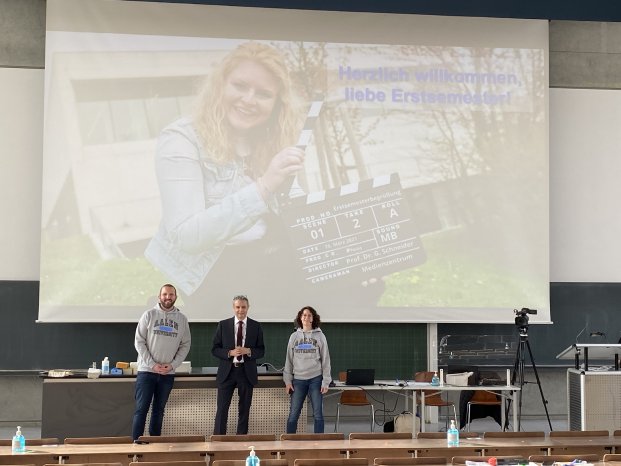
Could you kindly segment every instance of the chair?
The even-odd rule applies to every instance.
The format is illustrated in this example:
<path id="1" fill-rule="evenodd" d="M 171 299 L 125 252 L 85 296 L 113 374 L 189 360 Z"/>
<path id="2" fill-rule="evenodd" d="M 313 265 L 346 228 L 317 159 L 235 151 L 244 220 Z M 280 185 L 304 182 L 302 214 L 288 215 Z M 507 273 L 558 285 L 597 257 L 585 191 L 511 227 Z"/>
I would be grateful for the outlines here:
<path id="1" fill-rule="evenodd" d="M 539 455 L 548 451 L 546 447 L 525 445 L 525 443 L 513 446 L 503 446 L 493 447 L 485 446 L 484 454 L 489 456 L 496 455 L 514 455 L 526 458 L 531 455 Z M 545 432 L 541 431 L 522 432 L 506 431 L 493 431 L 491 432 L 485 432 L 482 436 L 486 439 L 509 439 L 518 441 L 522 439 L 526 440 L 536 438 L 542 439 L 545 438 Z"/>
<path id="2" fill-rule="evenodd" d="M 605 454 L 603 458 L 603 461 L 606 462 L 621 462 L 621 454 Z"/>
<path id="3" fill-rule="evenodd" d="M 446 438 L 447 434 L 446 432 L 418 432 L 416 439 L 442 439 Z M 475 432 L 460 432 L 460 439 L 469 438 L 475 438 L 480 436 L 480 434 Z"/>
<path id="4" fill-rule="evenodd" d="M 468 431 L 470 431 L 471 417 L 471 409 L 473 405 L 492 407 L 490 406 L 496 406 L 500 409 L 501 405 L 501 401 L 496 393 L 488 391 L 482 391 L 478 390 L 474 391 L 473 395 L 467 403 L 467 416 L 466 420 L 468 428 Z"/>
<path id="5" fill-rule="evenodd" d="M 609 431 L 605 430 L 588 430 L 584 431 L 552 431 L 549 433 L 549 437 L 596 437 L 609 436 Z"/>
<path id="6" fill-rule="evenodd" d="M 175 443 L 198 442 L 205 442 L 205 435 L 181 435 L 179 436 L 140 436 L 138 440 L 139 442 L 150 443 Z"/>
<path id="7" fill-rule="evenodd" d="M 485 432 L 483 435 L 484 438 L 545 438 L 545 431 L 516 432 L 512 431 L 493 431 L 491 432 Z"/>
<path id="8" fill-rule="evenodd" d="M 446 465 L 448 460 L 444 457 L 409 457 L 397 458 L 394 457 L 390 458 L 374 458 L 374 466 L 401 466 L 424 465 Z"/>
<path id="9" fill-rule="evenodd" d="M 30 439 L 26 439 L 26 446 L 34 446 L 53 445 L 57 445 L 60 443 L 58 438 L 50 438 L 32 439 L 28 438 Z M 0 439 L 0 446 L 12 446 L 12 439 Z"/>
<path id="10" fill-rule="evenodd" d="M 370 421 L 371 433 L 374 429 L 375 421 L 375 412 L 373 404 L 369 402 L 365 392 L 363 389 L 354 389 L 350 390 L 342 390 L 337 406 L 335 427 L 334 430 L 336 433 L 339 429 L 340 413 L 341 406 L 362 407 L 368 407 L 370 411 Z"/>
<path id="11" fill-rule="evenodd" d="M 214 460 L 211 464 L 211 466 L 246 466 L 246 460 Z M 262 466 L 288 466 L 288 459 L 267 459 L 265 460 L 261 459 L 260 464 Z M 144 463 L 139 463 L 140 466 L 144 465 Z M 202 466 L 205 466 L 204 462 Z M 183 466 L 182 464 L 178 466 Z"/>
<path id="12" fill-rule="evenodd" d="M 349 433 L 349 440 L 360 439 L 412 439 L 412 434 L 408 432 L 365 432 L 361 433 Z"/>
<path id="13" fill-rule="evenodd" d="M 72 466 L 123 466 L 123 464 L 119 462 L 113 462 L 111 463 L 72 463 L 71 462 Z M 58 466 L 58 463 L 53 463 L 51 464 L 46 464 L 43 466 Z M 144 463 L 140 463 L 141 465 Z"/>
<path id="14" fill-rule="evenodd" d="M 613 436 L 621 436 L 621 430 L 616 430 L 613 432 Z"/>
<path id="15" fill-rule="evenodd" d="M 294 462 L 294 466 L 352 466 L 356 465 L 363 466 L 367 466 L 369 461 L 365 458 L 325 458 L 323 459 L 296 459 Z"/>
<path id="16" fill-rule="evenodd" d="M 311 442 L 326 441 L 333 441 L 344 440 L 344 433 L 294 433 L 290 434 L 284 433 L 280 437 L 280 441 L 307 441 Z M 297 457 L 292 455 L 296 455 L 295 451 L 291 453 L 290 457 L 300 459 L 304 457 L 309 457 L 314 459 L 319 458 L 331 458 L 337 453 L 333 450 L 327 449 L 313 449 L 302 453 L 298 452 Z M 281 454 L 287 454 L 286 447 L 282 447 Z"/>
<path id="17" fill-rule="evenodd" d="M 528 458 L 530 462 L 534 462 L 539 463 L 546 461 L 547 462 L 571 462 L 577 459 L 589 462 L 596 462 L 600 460 L 600 457 L 596 454 L 573 454 L 571 455 L 532 455 Z"/>
<path id="18" fill-rule="evenodd" d="M 131 436 L 121 436 L 117 437 L 97 437 L 75 438 L 67 438 L 64 440 L 64 444 L 69 445 L 78 445 L 101 444 L 132 444 L 133 440 Z"/>
<path id="19" fill-rule="evenodd" d="M 445 458 L 445 459 L 448 464 L 456 452 L 455 447 L 449 447 L 437 446 L 423 447 L 416 447 L 416 457 L 422 457 L 426 458 L 441 457 Z M 483 454 L 483 447 L 477 445 L 467 446 L 460 444 L 459 449 L 459 454 L 464 455 L 476 456 Z M 419 432 L 417 435 L 417 439 L 443 439 L 446 443 L 447 434 L 446 432 Z M 472 432 L 460 432 L 460 440 L 471 438 L 476 438 L 480 436 L 480 434 Z"/>
<path id="20" fill-rule="evenodd" d="M 487 462 L 490 458 L 503 459 L 514 459 L 516 456 L 494 456 L 496 455 L 486 456 L 469 455 L 467 456 L 456 456 L 452 457 L 451 464 L 456 465 L 466 464 L 467 461 L 483 462 Z"/>
<path id="21" fill-rule="evenodd" d="M 224 435 L 220 435 L 212 434 L 209 439 L 210 442 L 244 442 L 267 441 L 276 441 L 276 434 L 254 434 Z"/>
<path id="22" fill-rule="evenodd" d="M 439 391 L 431 389 L 432 390 L 422 390 L 422 396 L 424 396 L 424 402 L 426 406 L 434 406 L 439 408 L 444 407 L 453 407 L 454 416 L 453 419 L 457 420 L 456 409 L 454 403 L 443 399 Z M 427 371 L 423 371 L 421 372 L 417 372 L 414 376 L 414 382 L 423 382 L 430 383 L 435 372 Z M 446 425 L 448 429 L 448 420 L 449 416 L 447 414 L 446 421 Z M 417 394 L 420 403 L 420 395 Z"/>
<path id="23" fill-rule="evenodd" d="M 172 461 L 169 460 L 165 461 L 160 461 L 130 462 L 129 465 L 132 466 L 206 466 L 206 462 L 198 460 L 194 461 Z"/>
<path id="24" fill-rule="evenodd" d="M 597 446 L 589 445 L 588 440 L 580 441 L 581 438 L 586 439 L 593 437 L 609 437 L 609 431 L 605 430 L 589 430 L 585 431 L 551 431 L 548 436 L 554 439 L 567 438 L 567 444 L 550 447 L 548 450 L 548 455 L 578 455 L 581 457 L 588 454 L 596 454 L 600 459 L 606 454 L 612 453 L 611 449 L 603 445 Z"/>
<path id="25" fill-rule="evenodd" d="M 303 433 L 287 434 L 285 433 L 280 436 L 281 441 L 285 440 L 296 441 L 312 441 L 335 440 L 344 440 L 344 434 L 340 433 Z"/>

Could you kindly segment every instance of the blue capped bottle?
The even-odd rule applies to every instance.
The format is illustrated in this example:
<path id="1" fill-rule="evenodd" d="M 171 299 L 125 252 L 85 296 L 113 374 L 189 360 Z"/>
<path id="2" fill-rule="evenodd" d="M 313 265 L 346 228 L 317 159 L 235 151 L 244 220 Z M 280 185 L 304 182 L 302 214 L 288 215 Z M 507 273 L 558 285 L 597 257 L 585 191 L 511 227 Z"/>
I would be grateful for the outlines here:
<path id="1" fill-rule="evenodd" d="M 250 451 L 249 455 L 246 459 L 246 466 L 260 466 L 260 460 L 258 456 L 256 456 L 256 454 L 254 450 L 254 446 L 249 447 Z"/>
<path id="2" fill-rule="evenodd" d="M 448 429 L 447 434 L 447 446 L 450 447 L 458 447 L 459 445 L 459 431 L 456 427 L 456 425 L 455 420 L 451 420 L 450 428 Z"/>
<path id="3" fill-rule="evenodd" d="M 22 453 L 26 451 L 25 444 L 25 438 L 22 433 L 21 428 L 22 427 L 18 425 L 16 433 L 12 440 L 12 452 L 15 453 Z"/>
<path id="4" fill-rule="evenodd" d="M 110 373 L 109 357 L 108 359 L 107 355 L 102 362 L 101 369 L 102 376 L 103 375 L 109 375 Z"/>

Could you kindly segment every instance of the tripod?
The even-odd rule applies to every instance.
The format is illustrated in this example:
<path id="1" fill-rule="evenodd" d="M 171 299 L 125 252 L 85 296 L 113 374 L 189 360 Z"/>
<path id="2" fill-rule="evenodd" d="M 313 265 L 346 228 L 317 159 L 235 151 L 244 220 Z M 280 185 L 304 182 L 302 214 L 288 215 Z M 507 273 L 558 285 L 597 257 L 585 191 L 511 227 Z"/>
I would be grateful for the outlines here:
<path id="1" fill-rule="evenodd" d="M 543 404 L 550 430 L 553 431 L 547 406 L 548 401 L 545 399 L 535 362 L 533 357 L 531 348 L 528 339 L 528 325 L 523 325 L 519 327 L 519 342 L 514 363 L 511 381 L 511 385 L 519 386 L 517 418 L 517 431 L 521 431 L 522 398 L 523 394 L 524 384 L 531 383 L 524 380 L 524 372 L 526 351 L 527 349 L 532 368 L 535 375 L 541 398 Z M 509 412 L 511 405 L 511 400 L 509 400 L 506 407 L 505 418 L 505 431 L 508 426 Z"/>

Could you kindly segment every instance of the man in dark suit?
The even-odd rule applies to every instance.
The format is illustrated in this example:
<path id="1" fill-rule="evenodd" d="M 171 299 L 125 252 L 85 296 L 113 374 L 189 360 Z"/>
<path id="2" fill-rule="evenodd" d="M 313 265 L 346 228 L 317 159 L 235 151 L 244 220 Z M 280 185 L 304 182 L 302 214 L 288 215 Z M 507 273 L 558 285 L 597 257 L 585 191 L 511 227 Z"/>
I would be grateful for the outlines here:
<path id="1" fill-rule="evenodd" d="M 219 322 L 213 340 L 212 355 L 220 360 L 217 375 L 218 390 L 217 395 L 217 408 L 214 427 L 214 434 L 227 434 L 228 413 L 235 387 L 238 391 L 239 401 L 239 414 L 237 428 L 237 434 L 248 434 L 249 415 L 253 392 L 253 387 L 258 383 L 257 368 L 256 360 L 263 358 L 265 350 L 261 325 L 256 321 L 247 317 L 249 302 L 246 296 L 234 296 L 233 301 L 233 307 L 234 317 Z"/>

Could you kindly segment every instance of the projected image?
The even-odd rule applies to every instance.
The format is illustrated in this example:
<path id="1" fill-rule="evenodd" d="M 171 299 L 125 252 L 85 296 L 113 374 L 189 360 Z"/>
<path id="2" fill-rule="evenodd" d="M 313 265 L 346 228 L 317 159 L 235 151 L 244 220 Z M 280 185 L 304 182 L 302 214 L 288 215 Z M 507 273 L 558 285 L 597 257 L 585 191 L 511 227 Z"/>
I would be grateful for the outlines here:
<path id="1" fill-rule="evenodd" d="M 430 309 L 455 310 L 546 306 L 548 298 L 547 207 L 547 128 L 545 56 L 542 49 L 369 44 L 57 32 L 48 33 L 41 276 L 41 319 L 100 320 L 103 309 L 117 320 L 135 320 L 163 282 L 176 284 L 185 310 L 193 320 L 217 320 L 228 314 L 231 295 L 248 294 L 258 315 L 265 319 L 286 320 L 289 307 L 313 303 L 334 320 L 345 320 L 344 309 L 362 309 L 362 320 L 428 320 Z"/>

